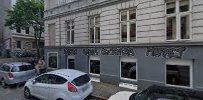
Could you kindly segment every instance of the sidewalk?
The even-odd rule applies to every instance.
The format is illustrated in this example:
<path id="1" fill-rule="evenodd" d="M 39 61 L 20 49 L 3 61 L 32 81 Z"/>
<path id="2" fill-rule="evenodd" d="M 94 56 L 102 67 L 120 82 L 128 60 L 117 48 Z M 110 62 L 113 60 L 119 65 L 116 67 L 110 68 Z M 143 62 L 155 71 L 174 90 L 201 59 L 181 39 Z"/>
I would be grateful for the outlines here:
<path id="1" fill-rule="evenodd" d="M 106 100 L 111 96 L 115 94 L 120 91 L 131 91 L 135 92 L 138 90 L 132 90 L 127 88 L 123 88 L 118 86 L 105 83 L 99 82 L 92 82 L 94 89 L 93 94 L 92 92 L 92 96 L 93 96 Z"/>

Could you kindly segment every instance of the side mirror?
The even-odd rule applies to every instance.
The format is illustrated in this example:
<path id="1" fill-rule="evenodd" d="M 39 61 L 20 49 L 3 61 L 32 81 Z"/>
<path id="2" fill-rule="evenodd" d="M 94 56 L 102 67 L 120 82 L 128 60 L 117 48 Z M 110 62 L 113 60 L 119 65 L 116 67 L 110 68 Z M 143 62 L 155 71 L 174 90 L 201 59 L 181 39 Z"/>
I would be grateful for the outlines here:
<path id="1" fill-rule="evenodd" d="M 37 82 L 34 78 L 32 81 L 33 84 L 36 84 Z"/>

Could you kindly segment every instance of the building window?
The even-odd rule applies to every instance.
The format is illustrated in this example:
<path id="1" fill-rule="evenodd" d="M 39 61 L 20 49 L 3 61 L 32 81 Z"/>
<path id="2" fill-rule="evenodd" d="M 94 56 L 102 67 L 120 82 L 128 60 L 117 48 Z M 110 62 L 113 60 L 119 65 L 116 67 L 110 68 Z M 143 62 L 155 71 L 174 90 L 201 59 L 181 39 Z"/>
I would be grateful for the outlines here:
<path id="1" fill-rule="evenodd" d="M 89 34 L 90 39 L 90 43 L 100 43 L 100 16 L 91 16 L 89 19 L 89 33 L 90 35 Z"/>
<path id="2" fill-rule="evenodd" d="M 71 56 L 67 57 L 67 61 L 68 63 L 67 66 L 68 64 L 68 69 L 75 69 L 75 57 Z"/>
<path id="3" fill-rule="evenodd" d="M 21 33 L 21 28 L 19 27 L 17 27 L 16 30 L 17 33 Z"/>
<path id="4" fill-rule="evenodd" d="M 181 40 L 190 39 L 191 28 L 190 24 L 191 15 L 191 11 L 190 0 L 168 0 L 166 3 L 166 40 Z"/>
<path id="5" fill-rule="evenodd" d="M 29 34 L 29 27 L 26 27 L 25 30 L 25 34 Z"/>
<path id="6" fill-rule="evenodd" d="M 17 48 L 20 49 L 21 49 L 22 46 L 21 41 L 17 41 Z"/>
<path id="7" fill-rule="evenodd" d="M 48 67 L 53 68 L 58 68 L 58 53 L 56 52 L 49 52 L 48 55 Z"/>
<path id="8" fill-rule="evenodd" d="M 65 38 L 67 38 L 66 42 L 68 43 L 66 44 L 74 44 L 74 27 L 75 29 L 74 21 L 72 20 L 68 21 L 66 23 L 66 31 L 67 37 Z"/>
<path id="9" fill-rule="evenodd" d="M 100 73 L 100 59 L 96 57 L 90 57 L 90 73 L 92 74 L 99 75 Z"/>
<path id="10" fill-rule="evenodd" d="M 178 60 L 176 61 L 171 62 L 173 61 L 170 62 L 172 63 L 167 63 L 166 66 L 166 84 L 172 85 L 181 86 L 191 87 L 192 69 L 192 62 L 185 62 L 187 63 L 182 62 L 176 63 Z"/>
<path id="11" fill-rule="evenodd" d="M 120 26 L 121 38 L 121 42 L 131 42 L 136 41 L 136 9 L 131 9 L 129 10 L 125 10 L 120 12 Z"/>
<path id="12" fill-rule="evenodd" d="M 55 24 L 49 24 L 48 26 L 49 38 L 49 42 L 50 46 L 54 46 L 55 44 Z"/>
<path id="13" fill-rule="evenodd" d="M 136 60 L 134 59 L 121 59 L 121 78 L 131 79 L 136 80 L 137 78 L 137 71 Z"/>

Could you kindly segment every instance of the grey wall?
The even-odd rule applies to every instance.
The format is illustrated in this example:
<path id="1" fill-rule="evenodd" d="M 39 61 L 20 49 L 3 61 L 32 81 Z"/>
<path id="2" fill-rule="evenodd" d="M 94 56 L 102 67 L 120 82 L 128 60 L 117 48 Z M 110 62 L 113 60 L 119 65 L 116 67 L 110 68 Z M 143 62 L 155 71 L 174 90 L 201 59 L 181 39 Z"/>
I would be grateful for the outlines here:
<path id="1" fill-rule="evenodd" d="M 165 66 L 167 59 L 162 57 L 158 57 L 146 56 L 146 46 L 141 46 L 143 47 L 138 46 L 140 47 L 135 47 L 134 51 L 136 53 L 134 58 L 138 59 L 137 60 L 138 72 L 138 82 L 130 82 L 128 83 L 138 84 L 139 89 L 143 89 L 150 85 L 155 84 L 160 84 L 165 85 Z M 181 59 L 188 60 L 192 60 L 193 62 L 193 88 L 196 89 L 203 90 L 203 78 L 202 80 L 203 72 L 203 55 L 202 50 L 203 52 L 203 46 L 186 46 L 186 50 L 183 55 Z M 119 82 L 123 81 L 120 77 L 120 56 L 100 56 L 100 61 L 101 65 L 100 70 L 100 81 L 117 85 L 119 84 Z M 78 49 L 77 55 L 75 57 L 75 61 L 76 69 L 89 73 L 89 57 L 85 55 L 82 53 L 82 49 Z M 67 66 L 66 64 L 67 62 L 66 57 L 62 51 L 64 50 L 62 48 L 61 54 L 61 58 L 59 58 L 59 62 L 60 62 L 59 66 Z M 45 54 L 48 52 L 60 52 L 59 49 L 45 49 Z"/>

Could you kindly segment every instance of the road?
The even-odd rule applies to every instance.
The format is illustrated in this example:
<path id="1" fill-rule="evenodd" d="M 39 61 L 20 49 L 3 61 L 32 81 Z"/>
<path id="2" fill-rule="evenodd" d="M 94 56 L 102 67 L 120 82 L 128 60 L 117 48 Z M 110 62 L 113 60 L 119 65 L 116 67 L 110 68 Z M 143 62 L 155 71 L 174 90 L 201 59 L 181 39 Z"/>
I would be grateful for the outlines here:
<path id="1" fill-rule="evenodd" d="M 23 84 L 20 85 L 16 85 L 10 86 L 7 88 L 2 88 L 2 86 L 0 86 L 0 100 L 28 100 L 24 98 L 23 91 Z M 87 100 L 103 100 L 98 98 L 93 97 L 89 97 Z M 38 100 L 40 99 L 34 98 L 29 99 L 32 100 Z"/>

